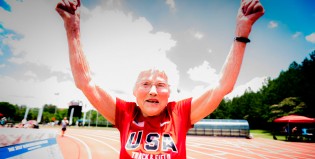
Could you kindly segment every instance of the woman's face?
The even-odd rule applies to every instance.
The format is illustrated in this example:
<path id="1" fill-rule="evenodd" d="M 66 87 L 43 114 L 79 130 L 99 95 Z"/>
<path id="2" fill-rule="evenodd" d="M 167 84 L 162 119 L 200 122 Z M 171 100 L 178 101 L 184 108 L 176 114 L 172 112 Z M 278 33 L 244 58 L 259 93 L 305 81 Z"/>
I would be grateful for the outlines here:
<path id="1" fill-rule="evenodd" d="M 154 116 L 158 115 L 163 111 L 166 106 L 168 102 L 168 99 L 170 95 L 170 91 L 167 79 L 167 77 L 163 71 L 155 70 L 147 70 L 149 71 L 144 71 L 140 73 L 133 92 L 134 96 L 136 97 L 137 103 L 145 117 L 150 116 Z"/>

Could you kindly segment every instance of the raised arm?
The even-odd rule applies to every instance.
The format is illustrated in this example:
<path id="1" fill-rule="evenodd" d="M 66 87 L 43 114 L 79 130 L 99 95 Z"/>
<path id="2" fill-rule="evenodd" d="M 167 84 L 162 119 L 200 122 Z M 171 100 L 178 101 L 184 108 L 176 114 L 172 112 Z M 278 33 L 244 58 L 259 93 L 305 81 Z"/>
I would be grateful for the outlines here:
<path id="1" fill-rule="evenodd" d="M 72 72 L 76 86 L 83 92 L 93 106 L 109 121 L 113 124 L 115 124 L 115 99 L 111 96 L 105 91 L 95 84 L 92 79 L 88 63 L 84 54 L 83 51 L 80 40 L 80 0 L 63 0 L 56 5 L 56 10 L 62 18 L 64 22 L 64 26 L 67 34 L 68 45 L 69 49 L 69 55 L 71 67 Z"/>
<path id="2" fill-rule="evenodd" d="M 243 41 L 234 40 L 227 58 L 220 73 L 219 83 L 215 88 L 210 88 L 204 93 L 198 97 L 194 97 L 192 101 L 191 112 L 191 123 L 193 124 L 197 122 L 205 117 L 212 112 L 218 107 L 224 96 L 232 91 L 238 77 L 243 59 L 245 48 L 247 43 Z M 264 9 L 259 1 L 260 0 L 242 0 L 240 8 L 239 8 L 236 20 L 236 24 L 235 37 L 239 37 L 248 38 L 251 31 L 253 25 L 264 13 Z"/>

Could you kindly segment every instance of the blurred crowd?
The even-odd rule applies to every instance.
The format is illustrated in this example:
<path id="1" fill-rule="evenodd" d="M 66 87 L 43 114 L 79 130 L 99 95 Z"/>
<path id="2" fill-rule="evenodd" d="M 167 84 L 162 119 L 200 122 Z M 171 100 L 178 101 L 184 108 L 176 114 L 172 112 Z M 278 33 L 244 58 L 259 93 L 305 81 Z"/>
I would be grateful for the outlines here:
<path id="1" fill-rule="evenodd" d="M 0 123 L 0 129 L 1 127 L 12 128 L 34 128 L 38 129 L 39 127 L 39 125 L 37 121 L 35 120 L 28 120 L 28 121 L 25 119 L 24 119 L 19 123 L 14 124 L 12 123 L 8 123 L 6 117 L 2 117 Z"/>

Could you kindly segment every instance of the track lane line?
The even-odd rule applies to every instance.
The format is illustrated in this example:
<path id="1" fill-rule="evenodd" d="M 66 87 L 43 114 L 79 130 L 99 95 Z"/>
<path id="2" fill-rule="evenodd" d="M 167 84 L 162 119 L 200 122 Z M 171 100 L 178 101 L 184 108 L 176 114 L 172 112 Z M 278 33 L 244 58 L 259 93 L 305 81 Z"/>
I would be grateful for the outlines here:
<path id="1" fill-rule="evenodd" d="M 79 136 L 85 138 L 86 138 L 96 141 L 105 145 L 110 148 L 118 154 L 120 153 L 119 150 L 118 150 L 112 146 L 102 141 L 95 139 L 94 138 L 81 135 L 74 134 L 72 135 Z"/>
<path id="2" fill-rule="evenodd" d="M 87 144 L 85 142 L 78 138 L 72 136 L 66 135 L 65 136 L 73 139 L 78 141 L 82 144 L 84 145 L 85 149 L 86 150 L 88 155 L 88 159 L 92 159 L 92 156 L 91 151 Z"/>

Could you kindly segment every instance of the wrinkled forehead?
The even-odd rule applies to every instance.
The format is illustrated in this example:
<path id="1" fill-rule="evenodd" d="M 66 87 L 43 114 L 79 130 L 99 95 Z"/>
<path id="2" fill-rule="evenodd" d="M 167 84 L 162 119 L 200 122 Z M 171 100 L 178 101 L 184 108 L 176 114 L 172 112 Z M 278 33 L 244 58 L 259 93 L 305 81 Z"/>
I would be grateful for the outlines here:
<path id="1" fill-rule="evenodd" d="M 146 70 L 139 73 L 138 77 L 137 82 L 138 83 L 142 81 L 143 81 L 162 82 L 168 83 L 168 78 L 165 72 L 161 70 L 155 69 L 149 69 L 151 70 Z"/>

